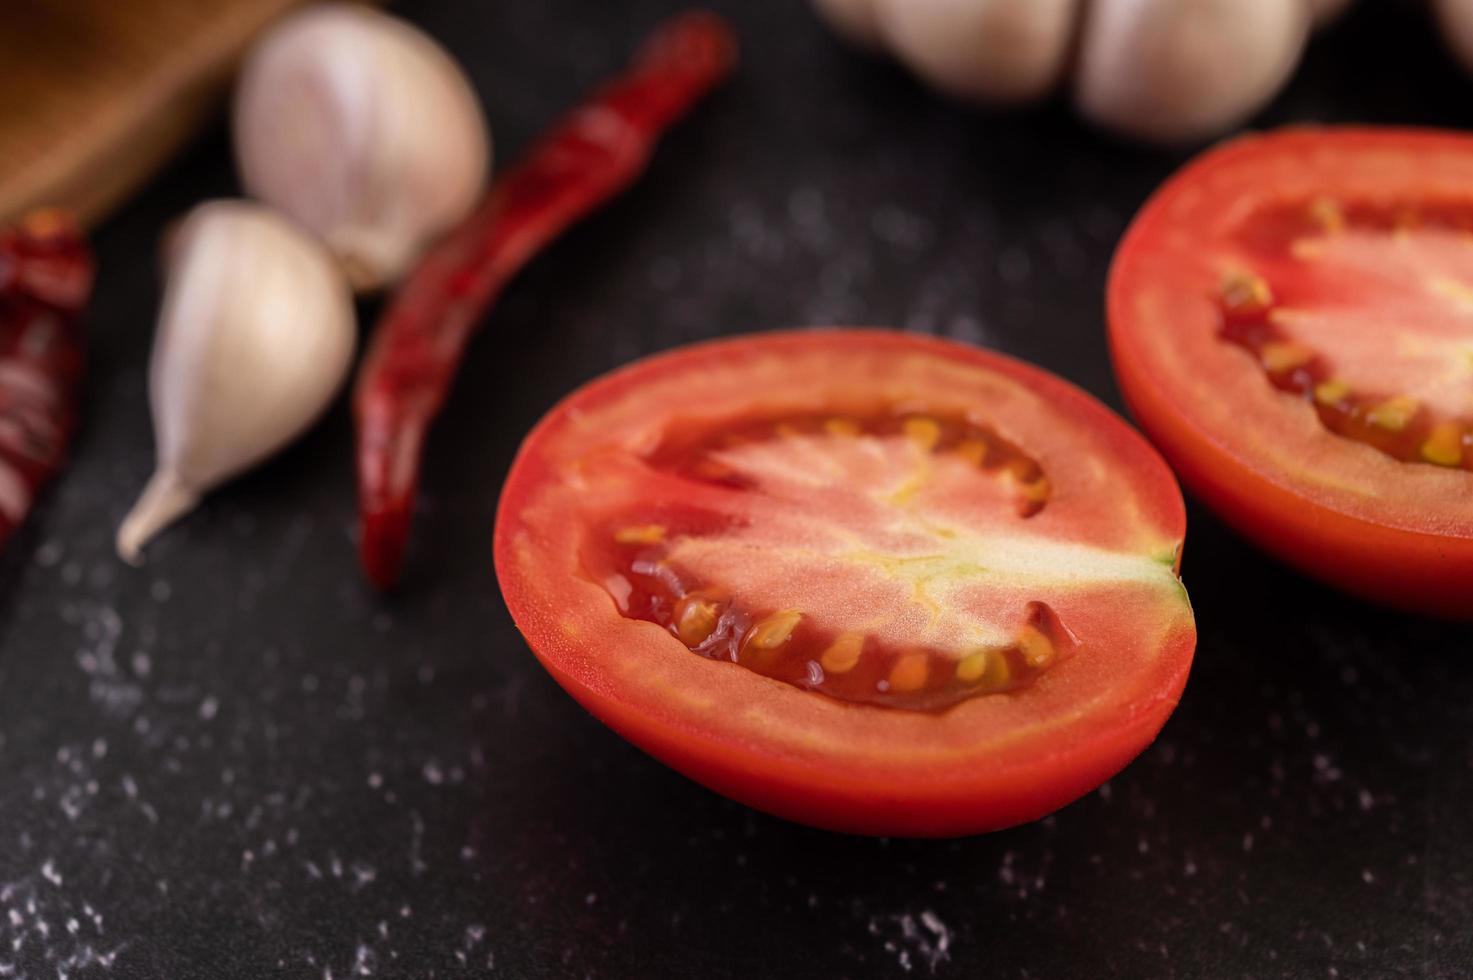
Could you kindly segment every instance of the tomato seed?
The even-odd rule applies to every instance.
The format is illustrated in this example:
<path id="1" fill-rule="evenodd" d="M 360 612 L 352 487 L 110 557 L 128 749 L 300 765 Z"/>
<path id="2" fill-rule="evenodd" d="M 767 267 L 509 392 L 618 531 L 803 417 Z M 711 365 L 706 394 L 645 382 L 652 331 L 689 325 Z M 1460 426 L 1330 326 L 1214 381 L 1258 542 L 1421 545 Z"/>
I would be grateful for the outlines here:
<path id="1" fill-rule="evenodd" d="M 1407 396 L 1395 396 L 1372 407 L 1366 415 L 1366 419 L 1370 424 L 1392 432 L 1399 432 L 1405 429 L 1415 415 L 1419 408 L 1417 401 Z"/>
<path id="2" fill-rule="evenodd" d="M 1266 281 L 1255 274 L 1240 270 L 1231 272 L 1224 276 L 1221 287 L 1221 301 L 1224 308 L 1231 313 L 1238 315 L 1250 315 L 1265 312 L 1273 303 L 1272 293 Z"/>
<path id="3" fill-rule="evenodd" d="M 957 455 L 973 466 L 980 466 L 988 456 L 988 446 L 985 441 L 978 439 L 967 439 L 959 443 L 955 450 Z"/>
<path id="4" fill-rule="evenodd" d="M 853 669 L 859 661 L 864 646 L 864 637 L 861 633 L 847 632 L 840 635 L 823 653 L 820 660 L 821 665 L 825 671 L 835 674 L 845 673 Z"/>
<path id="5" fill-rule="evenodd" d="M 758 622 L 748 635 L 747 645 L 762 650 L 773 650 L 785 644 L 801 620 L 803 615 L 795 611 L 784 611 L 772 615 Z"/>
<path id="6" fill-rule="evenodd" d="M 1324 232 L 1330 234 L 1336 234 L 1345 230 L 1347 224 L 1345 213 L 1338 203 L 1332 199 L 1325 197 L 1317 197 L 1310 203 L 1309 212 L 1311 220 Z"/>
<path id="7" fill-rule="evenodd" d="M 890 690 L 901 694 L 918 690 L 925 685 L 928 673 L 928 658 L 924 651 L 902 655 L 893 665 L 888 678 Z"/>
<path id="8" fill-rule="evenodd" d="M 707 640 L 715 629 L 719 614 L 718 606 L 713 602 L 696 595 L 689 595 L 682 598 L 676 603 L 674 611 L 674 624 L 678 637 L 689 647 L 699 646 Z"/>
<path id="9" fill-rule="evenodd" d="M 907 438 L 920 449 L 925 452 L 929 452 L 934 449 L 941 439 L 941 429 L 939 424 L 933 419 L 925 417 L 913 417 L 905 420 L 903 430 Z"/>
<path id="10" fill-rule="evenodd" d="M 1421 456 L 1428 462 L 1443 466 L 1456 467 L 1462 462 L 1464 434 L 1462 426 L 1455 422 L 1444 422 L 1433 427 L 1421 448 Z"/>
<path id="11" fill-rule="evenodd" d="M 1026 625 L 1019 632 L 1017 641 L 1027 665 L 1036 669 L 1046 667 L 1052 661 L 1055 652 L 1052 641 L 1036 626 Z"/>
<path id="12" fill-rule="evenodd" d="M 621 528 L 615 532 L 615 539 L 618 544 L 656 544 L 665 537 L 665 527 L 655 524 L 645 524 Z"/>

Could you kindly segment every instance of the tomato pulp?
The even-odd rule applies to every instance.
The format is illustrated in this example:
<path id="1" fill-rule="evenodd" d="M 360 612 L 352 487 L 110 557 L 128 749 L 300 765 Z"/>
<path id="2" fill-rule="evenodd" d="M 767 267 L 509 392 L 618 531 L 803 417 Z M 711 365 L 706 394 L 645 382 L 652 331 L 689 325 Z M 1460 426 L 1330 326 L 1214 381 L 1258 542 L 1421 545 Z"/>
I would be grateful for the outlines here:
<path id="1" fill-rule="evenodd" d="M 1110 277 L 1108 304 L 1111 349 L 1120 385 L 1133 412 L 1189 488 L 1260 546 L 1312 574 L 1359 594 L 1416 610 L 1473 617 L 1473 138 L 1452 133 L 1374 128 L 1304 128 L 1241 138 L 1204 154 L 1165 185 L 1140 212 L 1119 248 Z"/>
<path id="2" fill-rule="evenodd" d="M 498 512 L 495 565 L 508 608 L 544 667 L 587 709 L 640 747 L 701 783 L 759 809 L 820 827 L 874 834 L 953 835 L 996 829 L 1039 817 L 1082 795 L 1122 768 L 1153 739 L 1181 696 L 1196 640 L 1192 613 L 1177 574 L 1185 517 L 1175 480 L 1147 442 L 1091 397 L 1040 369 L 959 344 L 884 331 L 780 332 L 703 344 L 649 358 L 587 384 L 555 408 L 526 439 L 508 477 Z"/>

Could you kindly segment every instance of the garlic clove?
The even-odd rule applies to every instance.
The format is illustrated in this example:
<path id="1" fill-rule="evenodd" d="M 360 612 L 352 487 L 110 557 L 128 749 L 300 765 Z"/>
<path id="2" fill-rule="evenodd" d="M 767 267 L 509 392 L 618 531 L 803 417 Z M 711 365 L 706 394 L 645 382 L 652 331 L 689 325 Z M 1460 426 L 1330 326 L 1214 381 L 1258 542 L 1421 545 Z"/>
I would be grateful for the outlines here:
<path id="1" fill-rule="evenodd" d="M 874 0 L 880 32 L 887 38 L 900 58 L 918 75 L 936 87 L 953 95 L 997 103 L 1019 103 L 1041 98 L 1054 88 L 1063 75 L 1079 13 L 1078 0 Z"/>
<path id="2" fill-rule="evenodd" d="M 817 11 L 836 33 L 851 43 L 864 48 L 877 48 L 884 44 L 875 10 L 876 0 L 813 0 Z"/>
<path id="3" fill-rule="evenodd" d="M 285 18 L 259 41 L 246 60 L 236 89 L 233 124 L 236 159 L 243 184 L 251 195 L 276 207 L 321 238 L 340 260 L 356 289 L 378 289 L 399 279 L 433 239 L 466 216 L 480 199 L 490 166 L 490 136 L 476 96 L 464 73 L 433 40 L 402 20 L 366 7 L 330 4 L 311 7 Z"/>
<path id="4" fill-rule="evenodd" d="M 1341 15 L 1349 5 L 1350 0 L 1306 0 L 1309 7 L 1314 27 L 1323 27 Z"/>
<path id="5" fill-rule="evenodd" d="M 1075 99 L 1081 112 L 1097 124 L 1121 133 L 1167 144 L 1205 139 L 1240 123 L 1278 92 L 1299 60 L 1310 27 L 1307 4 L 1282 0 L 1092 0 L 1085 13 L 1075 85 Z"/>
<path id="6" fill-rule="evenodd" d="M 116 548 L 120 556 L 130 564 L 140 565 L 143 545 L 166 527 L 198 505 L 200 498 L 199 494 L 182 483 L 178 475 L 170 471 L 158 470 L 152 475 L 139 499 L 119 527 L 116 538 Z"/>
<path id="7" fill-rule="evenodd" d="M 1447 46 L 1466 69 L 1473 70 L 1473 4 L 1466 0 L 1432 0 L 1433 11 Z"/>
<path id="8" fill-rule="evenodd" d="M 150 397 L 157 448 L 157 471 L 118 531 L 117 548 L 124 560 L 137 561 L 141 548 L 153 535 L 195 506 L 202 494 L 282 448 L 322 413 L 347 376 L 357 338 L 351 293 L 337 266 L 322 246 L 270 209 L 244 201 L 213 201 L 194 208 L 175 229 L 167 258 L 167 281 L 150 367 Z"/>

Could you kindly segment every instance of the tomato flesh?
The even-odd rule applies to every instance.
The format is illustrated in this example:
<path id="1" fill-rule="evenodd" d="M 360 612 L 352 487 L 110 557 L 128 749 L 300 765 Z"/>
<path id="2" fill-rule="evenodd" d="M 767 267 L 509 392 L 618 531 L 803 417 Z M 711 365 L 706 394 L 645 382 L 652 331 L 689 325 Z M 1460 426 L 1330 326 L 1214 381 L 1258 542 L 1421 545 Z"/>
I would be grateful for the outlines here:
<path id="1" fill-rule="evenodd" d="M 637 506 L 590 536 L 583 567 L 604 585 L 622 614 L 662 624 L 696 654 L 737 663 L 764 675 L 850 702 L 935 711 L 966 698 L 1024 687 L 1054 663 L 1073 654 L 1077 640 L 1045 601 L 1029 601 L 1012 631 L 969 637 L 952 649 L 815 623 L 799 609 L 754 606 L 682 565 L 682 554 L 711 549 L 713 539 L 750 533 L 718 514 Z M 961 478 L 990 483 L 1010 498 L 1020 518 L 1043 511 L 1051 491 L 1039 462 L 989 429 L 961 417 L 940 418 L 898 407 L 873 407 L 862 414 L 810 414 L 730 420 L 715 428 L 672 430 L 644 460 L 652 469 L 672 474 L 695 485 L 756 492 L 776 468 L 862 481 L 877 461 L 908 476 L 884 495 L 899 517 L 938 468 L 959 470 Z M 751 542 L 714 540 L 716 562 L 738 561 Z M 850 560 L 874 559 L 856 550 Z"/>
<path id="2" fill-rule="evenodd" d="M 1160 459 L 1107 409 L 1057 379 L 1002 357 L 947 343 L 877 331 L 817 331 L 760 336 L 699 346 L 650 359 L 588 385 L 551 412 L 525 442 L 505 488 L 498 516 L 496 568 L 509 608 L 544 666 L 586 707 L 644 749 L 720 792 L 803 823 L 867 833 L 951 834 L 983 831 L 1037 817 L 1078 796 L 1127 763 L 1163 725 L 1184 684 L 1196 634 L 1176 570 L 1184 522 L 1178 491 Z"/>
<path id="3" fill-rule="evenodd" d="M 1473 310 L 1473 285 L 1457 277 L 1471 269 L 1468 254 L 1473 228 L 1473 208 L 1354 203 L 1344 208 L 1331 197 L 1317 197 L 1303 206 L 1279 207 L 1248 219 L 1245 230 L 1246 254 L 1269 270 L 1290 269 L 1276 285 L 1249 271 L 1235 270 L 1225 277 L 1221 298 L 1221 337 L 1252 352 L 1276 388 L 1308 398 L 1327 430 L 1374 447 L 1398 460 L 1473 469 L 1473 419 L 1466 391 L 1473 382 L 1473 342 L 1462 306 Z M 1351 334 L 1353 347 L 1347 344 L 1346 322 L 1355 316 L 1343 300 L 1356 295 L 1359 303 L 1392 302 L 1413 325 L 1373 324 Z M 1409 309 L 1398 282 L 1406 278 L 1427 282 L 1434 293 L 1430 301 Z M 1392 280 L 1394 295 L 1379 299 L 1367 284 L 1366 276 Z M 1337 368 L 1360 375 L 1353 380 L 1337 373 Z M 1402 390 L 1386 390 L 1399 382 Z"/>
<path id="4" fill-rule="evenodd" d="M 1372 598 L 1443 614 L 1473 616 L 1473 192 L 1473 140 L 1460 135 L 1400 130 L 1304 129 L 1238 140 L 1206 154 L 1163 187 L 1135 220 L 1116 257 L 1108 295 L 1112 353 L 1125 400 L 1189 486 L 1256 542 L 1305 570 Z"/>

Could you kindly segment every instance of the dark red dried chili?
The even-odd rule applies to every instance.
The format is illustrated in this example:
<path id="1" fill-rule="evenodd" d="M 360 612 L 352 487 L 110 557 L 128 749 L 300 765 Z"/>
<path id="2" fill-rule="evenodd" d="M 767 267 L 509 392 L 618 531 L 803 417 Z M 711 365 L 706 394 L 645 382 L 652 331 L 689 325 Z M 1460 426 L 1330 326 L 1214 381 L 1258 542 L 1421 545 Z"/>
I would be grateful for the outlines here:
<path id="1" fill-rule="evenodd" d="M 83 348 L 79 319 L 91 292 L 94 260 L 77 226 L 61 212 L 46 210 L 33 213 L 15 227 L 0 229 L 0 543 L 6 541 L 25 517 L 37 493 L 62 466 L 77 420 L 78 388 L 83 368 Z"/>
<path id="2" fill-rule="evenodd" d="M 675 18 L 655 31 L 626 73 L 611 80 L 561 122 L 495 182 L 487 198 L 470 217 L 428 253 L 397 292 L 376 331 L 358 376 L 354 397 L 361 524 L 361 559 L 368 578 L 385 589 L 396 581 L 407 541 L 425 431 L 443 402 L 471 333 L 507 281 L 562 231 L 632 183 L 642 171 L 660 134 L 728 73 L 735 59 L 735 42 L 729 27 L 715 15 L 696 11 Z"/>

